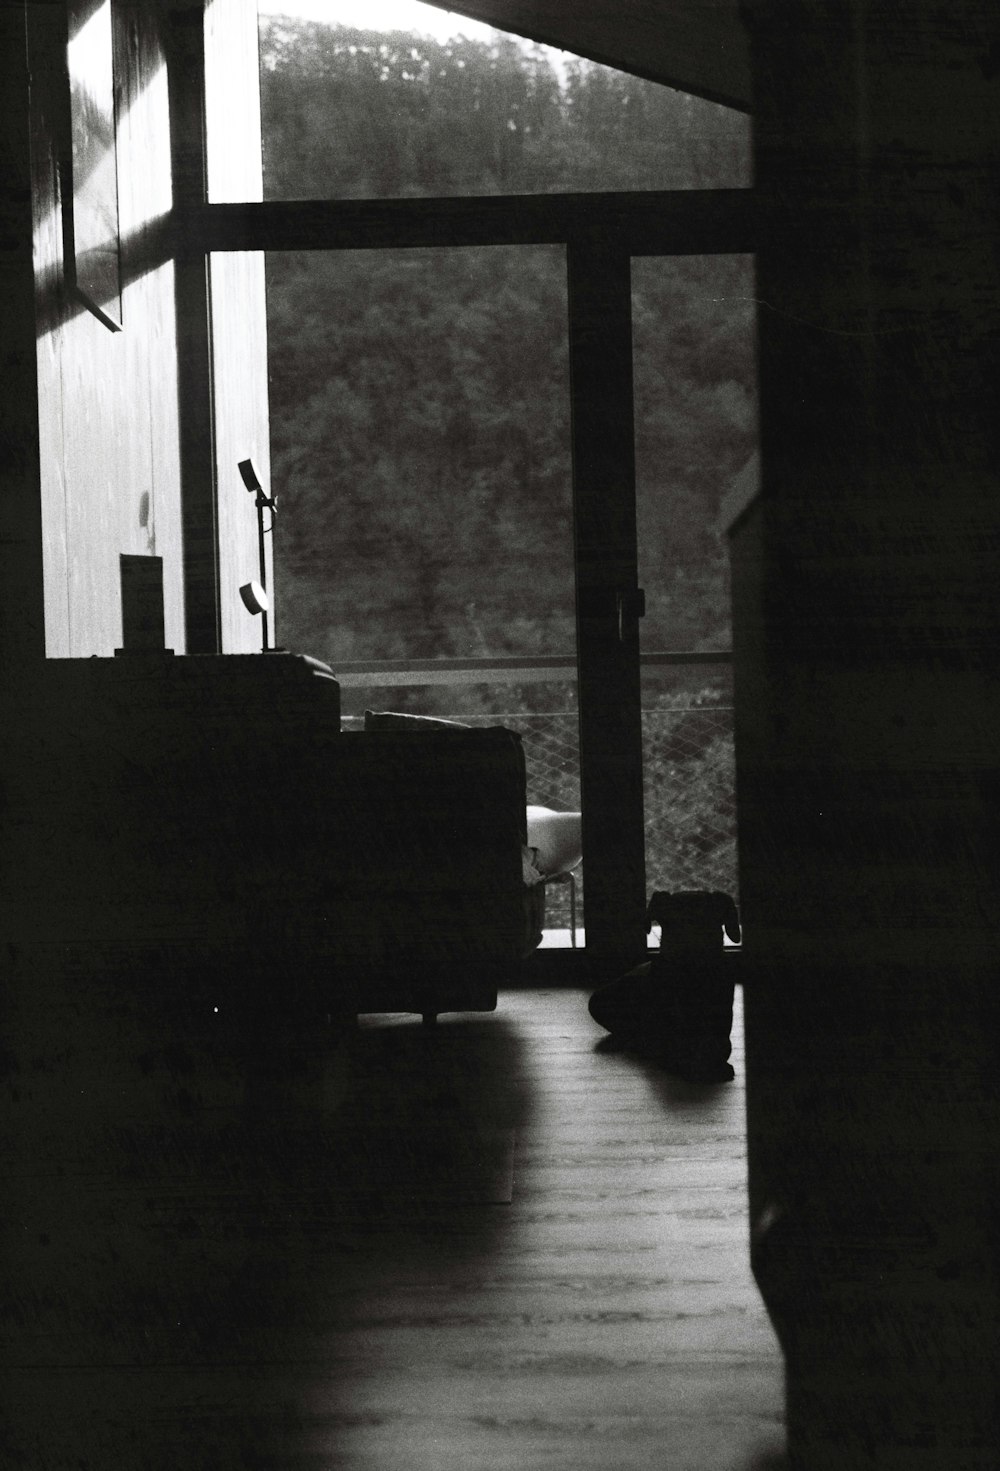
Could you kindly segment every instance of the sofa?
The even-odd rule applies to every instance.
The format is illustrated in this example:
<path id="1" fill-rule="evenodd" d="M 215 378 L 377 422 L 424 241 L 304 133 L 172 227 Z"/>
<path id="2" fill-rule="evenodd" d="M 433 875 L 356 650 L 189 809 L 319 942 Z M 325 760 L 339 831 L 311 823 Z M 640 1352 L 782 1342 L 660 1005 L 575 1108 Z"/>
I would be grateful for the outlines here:
<path id="1" fill-rule="evenodd" d="M 163 651 L 98 659 L 45 661 L 26 689 L 24 726 L 8 742 L 6 798 L 9 839 L 3 854 L 8 939 L 54 955 L 73 952 L 78 964 L 146 978 L 153 972 L 198 1007 L 271 1007 L 307 1018 L 375 1011 L 438 1012 L 495 1008 L 498 988 L 539 940 L 537 902 L 525 880 L 526 796 L 521 738 L 506 729 L 341 729 L 339 687 L 330 669 L 314 659 L 278 652 L 246 656 L 175 656 Z"/>

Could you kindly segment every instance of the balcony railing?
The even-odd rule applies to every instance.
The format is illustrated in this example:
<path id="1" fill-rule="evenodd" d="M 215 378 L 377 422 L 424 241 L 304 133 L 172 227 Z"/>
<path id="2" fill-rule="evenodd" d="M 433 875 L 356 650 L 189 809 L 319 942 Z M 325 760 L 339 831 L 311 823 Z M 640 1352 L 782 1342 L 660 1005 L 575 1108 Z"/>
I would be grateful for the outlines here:
<path id="1" fill-rule="evenodd" d="M 720 889 L 737 897 L 735 771 L 732 707 L 727 703 L 695 703 L 682 690 L 665 701 L 652 703 L 642 711 L 647 891 L 698 888 Z M 528 802 L 561 810 L 578 810 L 581 800 L 577 710 L 509 711 L 472 716 L 457 712 L 452 718 L 471 725 L 501 724 L 522 735 L 526 759 Z M 575 680 L 576 666 L 571 658 L 398 660 L 336 666 L 341 687 L 379 689 L 428 685 L 519 684 Z M 643 670 L 667 670 L 689 665 L 729 665 L 729 652 L 643 654 Z M 547 892 L 546 925 L 556 931 L 569 928 L 569 896 L 567 888 L 555 885 Z M 579 923 L 584 913 L 585 886 L 581 868 L 577 892 Z M 344 729 L 361 728 L 363 716 L 344 716 Z M 443 715 L 440 698 L 433 713 Z"/>
<path id="2" fill-rule="evenodd" d="M 402 659 L 338 662 L 336 670 L 337 678 L 343 688 L 356 688 L 431 685 L 506 684 L 576 680 L 577 665 L 572 655 L 558 656 Z M 641 654 L 640 662 L 643 669 L 704 665 L 730 665 L 733 659 L 730 650 L 715 651 L 651 652 Z"/>

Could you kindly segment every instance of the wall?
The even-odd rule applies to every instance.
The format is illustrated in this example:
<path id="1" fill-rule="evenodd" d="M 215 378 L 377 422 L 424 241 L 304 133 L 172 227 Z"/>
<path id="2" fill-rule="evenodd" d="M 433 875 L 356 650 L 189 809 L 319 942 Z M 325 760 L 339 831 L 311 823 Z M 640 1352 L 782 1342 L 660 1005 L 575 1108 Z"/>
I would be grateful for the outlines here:
<path id="1" fill-rule="evenodd" d="M 25 7 L 31 82 L 29 98 L 20 7 L 4 7 L 4 23 L 13 43 L 5 58 L 5 111 L 10 142 L 4 172 L 20 167 L 26 182 L 29 167 L 16 143 L 28 123 L 37 335 L 33 362 L 8 355 L 9 401 L 30 408 L 19 437 L 18 514 L 28 518 L 21 530 L 10 520 L 7 548 L 18 547 L 18 580 L 7 577 L 3 625 L 10 645 L 58 657 L 110 656 L 122 642 L 119 565 L 122 552 L 163 558 L 166 644 L 176 651 L 256 652 L 261 648 L 261 621 L 245 611 L 238 587 L 259 574 L 255 508 L 237 472 L 237 462 L 251 456 L 266 488 L 269 483 L 265 295 L 261 257 L 222 256 L 210 262 L 208 294 L 177 289 L 167 228 L 175 191 L 168 70 L 174 9 L 180 26 L 204 26 L 205 87 L 202 186 L 216 200 L 261 199 L 261 173 L 255 7 L 232 0 L 201 6 L 157 7 L 124 1 L 114 6 L 122 330 L 113 332 L 77 297 L 67 281 L 62 194 L 70 152 L 64 6 L 34 3 Z M 4 258 L 13 300 L 29 303 L 15 288 L 27 284 L 30 258 L 23 249 Z M 181 502 L 191 495 L 202 497 L 198 537 L 185 530 Z M 205 345 L 204 373 L 184 344 L 200 331 Z M 203 595 L 195 625 L 185 586 L 197 583 Z M 198 432 L 182 433 L 184 414 Z"/>
<path id="2" fill-rule="evenodd" d="M 44 613 L 41 572 L 41 522 L 39 506 L 37 389 L 28 98 L 28 68 L 23 7 L 0 5 L 0 287 L 3 303 L 3 334 L 0 355 L 0 503 L 4 517 L 0 539 L 0 689 L 9 690 L 20 667 L 41 656 L 44 650 Z"/>
<path id="3" fill-rule="evenodd" d="M 37 322 L 37 388 L 45 616 L 45 652 L 49 657 L 111 655 L 122 640 L 119 576 L 119 554 L 151 554 L 163 557 L 166 643 L 180 653 L 184 648 L 183 597 L 177 421 L 177 375 L 173 267 L 158 244 L 157 232 L 171 206 L 168 100 L 164 55 L 154 9 L 139 4 L 115 6 L 117 132 L 122 284 L 122 331 L 112 332 L 67 287 L 63 244 L 61 171 L 69 151 L 66 82 L 63 70 L 65 13 L 62 6 L 31 4 L 27 9 L 32 75 L 30 121 Z"/>
<path id="4" fill-rule="evenodd" d="M 762 223 L 757 260 L 762 488 L 733 533 L 737 772 L 746 1005 L 749 1159 L 755 1269 L 787 1357 L 790 1466 L 815 1471 L 979 1471 L 997 1466 L 998 1198 L 996 915 L 999 686 L 991 672 L 999 637 L 996 383 L 998 379 L 995 185 L 997 160 L 997 8 L 963 0 L 948 8 L 877 0 L 796 5 L 754 0 L 745 6 L 755 56 L 755 178 Z"/>

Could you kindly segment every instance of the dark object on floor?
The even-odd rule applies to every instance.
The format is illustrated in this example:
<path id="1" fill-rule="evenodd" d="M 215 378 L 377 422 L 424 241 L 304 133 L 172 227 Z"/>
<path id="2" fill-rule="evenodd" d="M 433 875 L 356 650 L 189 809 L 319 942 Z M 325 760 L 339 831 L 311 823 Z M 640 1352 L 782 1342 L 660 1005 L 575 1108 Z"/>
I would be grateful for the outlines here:
<path id="1" fill-rule="evenodd" d="M 661 926 L 660 950 L 649 961 L 595 991 L 589 1002 L 590 1015 L 622 1044 L 660 1061 L 668 1070 L 689 1081 L 714 1082 L 731 1081 L 735 1073 L 730 1063 L 733 996 L 732 958 L 724 955 L 721 930 L 736 944 L 741 940 L 740 925 L 734 901 L 725 893 L 704 891 L 670 893 L 654 892 L 647 911 L 647 932 L 656 924 Z"/>

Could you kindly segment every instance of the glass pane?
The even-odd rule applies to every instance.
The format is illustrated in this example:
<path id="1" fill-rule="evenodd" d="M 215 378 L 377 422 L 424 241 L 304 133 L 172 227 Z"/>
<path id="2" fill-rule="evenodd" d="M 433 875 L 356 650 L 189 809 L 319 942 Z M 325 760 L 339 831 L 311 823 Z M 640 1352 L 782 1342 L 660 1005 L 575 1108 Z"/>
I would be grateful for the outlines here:
<path id="1" fill-rule="evenodd" d="M 260 51 L 266 197 L 271 199 L 478 195 L 569 191 L 741 187 L 750 184 L 750 123 L 744 114 L 411 1 L 379 7 L 366 0 L 338 4 L 328 0 L 314 21 L 261 11 Z"/>
<path id="2" fill-rule="evenodd" d="M 274 534 L 277 636 L 279 644 L 328 661 L 341 680 L 345 728 L 360 725 L 365 708 L 436 716 L 473 724 L 503 724 L 524 734 L 530 803 L 559 811 L 580 810 L 564 252 L 545 248 L 285 253 L 267 258 L 273 488 L 279 501 Z M 547 925 L 568 928 L 567 893 L 555 884 L 547 893 Z"/>
<path id="3" fill-rule="evenodd" d="M 737 896 L 735 781 L 730 666 L 711 658 L 731 647 L 728 550 L 722 503 L 735 482 L 752 473 L 756 455 L 756 401 L 752 259 L 748 256 L 636 260 L 633 264 L 633 297 L 639 573 L 647 597 L 647 615 L 641 624 L 647 889 L 720 889 Z M 678 662 L 674 655 L 708 654 L 706 662 Z"/>
<path id="4" fill-rule="evenodd" d="M 729 678 L 712 671 L 691 669 L 684 679 L 658 680 L 651 670 L 643 677 L 643 735 L 645 826 L 647 889 L 654 890 L 718 889 L 737 897 L 735 778 L 731 684 Z"/>

